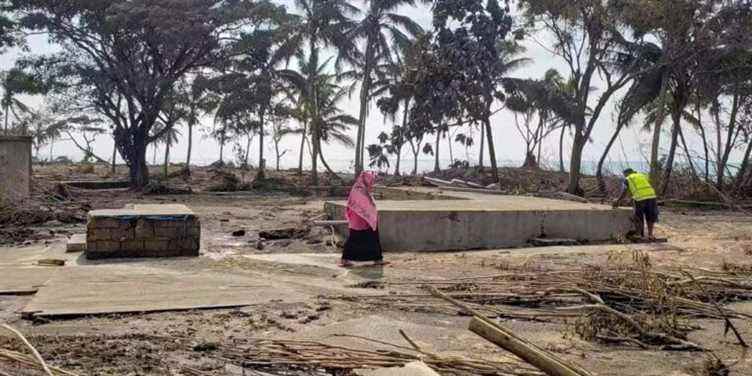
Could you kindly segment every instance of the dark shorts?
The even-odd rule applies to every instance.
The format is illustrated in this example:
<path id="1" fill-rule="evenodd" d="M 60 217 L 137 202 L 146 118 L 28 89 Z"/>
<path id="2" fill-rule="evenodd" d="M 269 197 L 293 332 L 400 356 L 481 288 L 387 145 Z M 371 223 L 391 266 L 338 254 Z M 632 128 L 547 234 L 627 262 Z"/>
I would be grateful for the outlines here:
<path id="1" fill-rule="evenodd" d="M 638 220 L 644 220 L 651 223 L 655 223 L 658 222 L 659 216 L 659 211 L 656 198 L 635 202 L 635 215 Z"/>

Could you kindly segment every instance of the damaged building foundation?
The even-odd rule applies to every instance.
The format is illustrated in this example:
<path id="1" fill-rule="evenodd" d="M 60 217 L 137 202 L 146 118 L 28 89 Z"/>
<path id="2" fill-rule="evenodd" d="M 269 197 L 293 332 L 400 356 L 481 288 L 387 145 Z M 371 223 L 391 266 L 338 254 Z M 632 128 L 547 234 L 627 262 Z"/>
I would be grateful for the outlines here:
<path id="1" fill-rule="evenodd" d="M 632 211 L 628 209 L 613 209 L 608 206 L 522 196 L 510 196 L 461 192 L 443 192 L 443 198 L 448 194 L 453 199 L 423 200 L 380 200 L 376 202 L 379 214 L 379 233 L 382 246 L 386 251 L 440 251 L 486 249 L 522 246 L 538 238 L 572 239 L 584 243 L 613 240 L 625 236 L 632 227 Z M 344 218 L 345 202 L 326 202 L 325 210 L 330 219 L 337 220 Z"/>

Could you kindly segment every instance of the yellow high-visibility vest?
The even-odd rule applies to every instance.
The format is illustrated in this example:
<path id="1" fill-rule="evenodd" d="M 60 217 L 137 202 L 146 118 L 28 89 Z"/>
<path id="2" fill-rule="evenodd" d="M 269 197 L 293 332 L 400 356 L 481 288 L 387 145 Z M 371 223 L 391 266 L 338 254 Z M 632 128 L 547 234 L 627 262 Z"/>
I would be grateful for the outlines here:
<path id="1" fill-rule="evenodd" d="M 628 187 L 631 195 L 634 201 L 642 201 L 650 199 L 654 199 L 657 197 L 656 193 L 654 189 L 650 183 L 649 179 L 646 175 L 639 173 L 632 173 L 626 178 L 628 183 Z"/>

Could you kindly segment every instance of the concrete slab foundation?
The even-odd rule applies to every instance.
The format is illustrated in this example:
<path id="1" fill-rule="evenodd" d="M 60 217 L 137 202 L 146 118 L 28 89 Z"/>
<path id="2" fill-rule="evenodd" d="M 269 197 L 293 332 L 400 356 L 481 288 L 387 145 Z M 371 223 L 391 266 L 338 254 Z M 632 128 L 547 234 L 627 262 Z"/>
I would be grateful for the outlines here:
<path id="1" fill-rule="evenodd" d="M 36 293 L 39 287 L 48 281 L 59 270 L 52 268 L 20 267 L 2 267 L 0 270 L 1 279 L 0 277 L 0 295 L 28 295 Z"/>
<path id="2" fill-rule="evenodd" d="M 142 257 L 163 257 L 198 256 L 200 247 L 200 222 L 197 216 L 184 205 L 136 205 L 132 208 L 116 210 L 97 210 L 89 212 L 87 227 L 86 258 L 91 259 Z"/>
<path id="3" fill-rule="evenodd" d="M 379 214 L 379 230 L 382 247 L 387 251 L 440 251 L 486 249 L 521 246 L 536 238 L 563 238 L 586 242 L 611 240 L 626 234 L 632 226 L 630 209 L 613 209 L 608 206 L 521 196 L 488 195 L 464 192 L 452 192 L 453 200 L 376 201 Z M 345 202 L 326 202 L 325 210 L 330 219 L 344 219 Z"/>
<path id="4" fill-rule="evenodd" d="M 32 141 L 32 137 L 20 136 L 15 137 L 5 136 L 0 136 L 0 183 L 0 201 L 5 200 L 12 202 L 29 198 L 31 187 L 32 155 L 31 149 Z"/>
<path id="5" fill-rule="evenodd" d="M 24 317 L 40 317 L 73 316 L 120 313 L 155 312 L 200 309 L 227 308 L 269 303 L 273 301 L 291 303 L 301 302 L 312 298 L 291 288 L 265 279 L 224 273 L 177 271 L 160 268 L 142 267 L 128 264 L 66 267 L 62 269 L 44 284 L 21 312 Z"/>

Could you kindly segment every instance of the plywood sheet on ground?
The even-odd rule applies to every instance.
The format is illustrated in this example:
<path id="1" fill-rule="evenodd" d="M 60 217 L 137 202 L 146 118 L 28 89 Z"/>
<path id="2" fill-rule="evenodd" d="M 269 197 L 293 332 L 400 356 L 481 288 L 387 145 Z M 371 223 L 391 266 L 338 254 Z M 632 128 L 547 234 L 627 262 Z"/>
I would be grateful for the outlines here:
<path id="1" fill-rule="evenodd" d="M 286 286 L 281 286 L 273 281 L 236 275 L 213 272 L 181 272 L 170 270 L 129 265 L 67 267 L 64 273 L 58 273 L 38 292 L 21 313 L 26 315 L 43 316 L 71 316 L 116 313 L 153 312 L 165 311 L 235 307 L 276 302 L 302 302 L 307 296 Z"/>
<path id="2" fill-rule="evenodd" d="M 0 269 L 0 295 L 14 295 L 33 294 L 59 270 L 54 267 L 41 267 L 37 268 L 29 267 L 4 267 Z"/>

